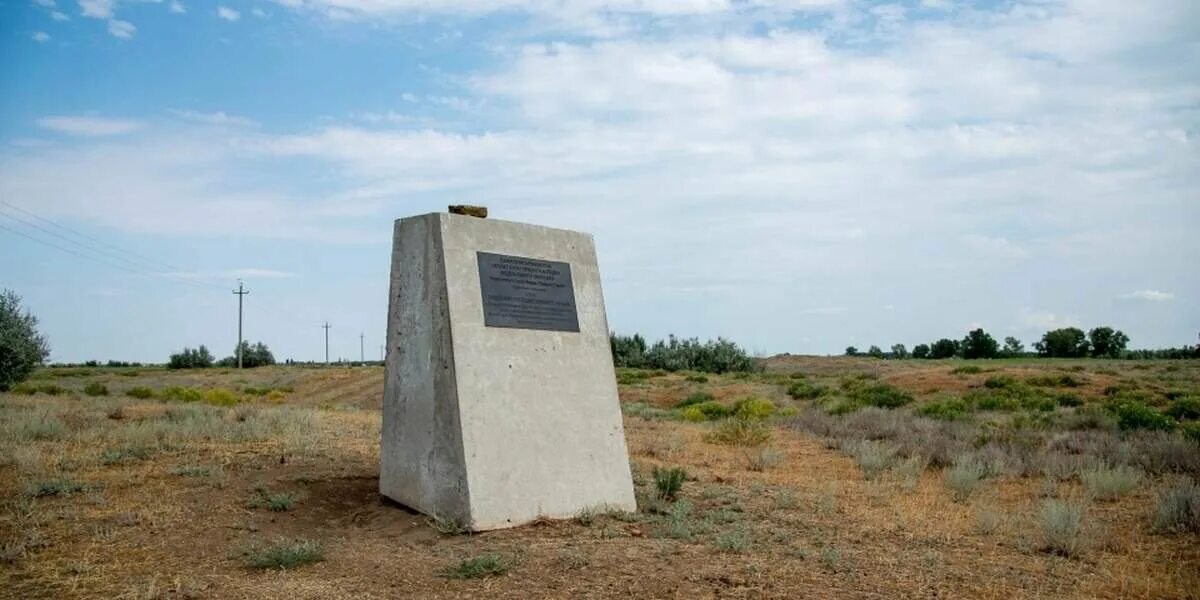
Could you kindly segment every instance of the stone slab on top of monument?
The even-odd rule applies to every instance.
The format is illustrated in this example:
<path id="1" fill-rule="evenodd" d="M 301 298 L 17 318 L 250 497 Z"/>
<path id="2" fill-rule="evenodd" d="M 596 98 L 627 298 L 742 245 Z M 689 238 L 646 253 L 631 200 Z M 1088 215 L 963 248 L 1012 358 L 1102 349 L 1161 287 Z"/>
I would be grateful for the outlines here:
<path id="1" fill-rule="evenodd" d="M 543 518 L 572 518 L 582 509 L 604 507 L 633 511 L 636 507 L 610 348 L 609 335 L 593 238 L 586 233 L 445 213 L 434 213 L 397 220 L 394 231 L 381 454 L 380 493 L 401 504 L 473 530 L 503 529 Z"/>

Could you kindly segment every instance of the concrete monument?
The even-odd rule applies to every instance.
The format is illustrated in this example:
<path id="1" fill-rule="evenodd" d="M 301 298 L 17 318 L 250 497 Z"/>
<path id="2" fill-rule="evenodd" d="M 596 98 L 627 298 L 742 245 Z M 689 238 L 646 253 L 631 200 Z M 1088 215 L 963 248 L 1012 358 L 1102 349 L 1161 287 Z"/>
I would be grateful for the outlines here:
<path id="1" fill-rule="evenodd" d="M 436 213 L 397 220 L 394 231 L 382 432 L 380 490 L 383 495 L 417 510 L 477 530 L 511 527 L 543 517 L 570 518 L 582 509 L 603 506 L 626 510 L 636 509 L 609 342 L 609 336 L 593 240 L 588 234 L 455 214 Z"/>

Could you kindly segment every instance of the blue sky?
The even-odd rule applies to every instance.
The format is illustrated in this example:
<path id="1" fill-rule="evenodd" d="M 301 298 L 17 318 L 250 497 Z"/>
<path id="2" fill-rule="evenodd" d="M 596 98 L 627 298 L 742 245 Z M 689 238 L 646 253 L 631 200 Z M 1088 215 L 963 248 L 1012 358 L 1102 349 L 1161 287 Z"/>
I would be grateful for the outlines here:
<path id="1" fill-rule="evenodd" d="M 331 322 L 331 356 L 357 358 L 362 332 L 367 356 L 377 356 L 384 333 L 392 219 L 466 202 L 488 205 L 494 217 L 591 231 L 597 239 L 611 325 L 620 332 L 730 337 L 759 353 L 837 353 L 847 345 L 917 344 L 979 326 L 1032 343 L 1049 327 L 1111 325 L 1125 330 L 1139 348 L 1194 343 L 1199 330 L 1200 188 L 1200 5 L 1189 1 L 1032 0 L 1014 2 L 758 0 L 289 0 L 254 2 L 37 0 L 0 3 L 0 286 L 15 289 L 41 319 L 58 362 L 105 358 L 156 361 L 185 345 L 204 344 L 224 356 L 236 340 L 236 278 L 247 283 L 246 336 L 269 344 L 280 358 L 321 359 L 325 320 Z"/>

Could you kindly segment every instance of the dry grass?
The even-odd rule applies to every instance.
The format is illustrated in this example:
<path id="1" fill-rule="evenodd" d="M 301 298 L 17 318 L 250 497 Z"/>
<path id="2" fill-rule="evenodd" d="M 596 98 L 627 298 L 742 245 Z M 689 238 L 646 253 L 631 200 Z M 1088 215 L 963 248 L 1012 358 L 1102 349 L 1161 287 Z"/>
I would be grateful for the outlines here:
<path id="1" fill-rule="evenodd" d="M 969 390 L 990 376 L 1009 372 L 1019 380 L 1057 372 L 1065 363 L 990 363 L 991 372 L 951 374 L 954 362 L 792 358 L 771 363 L 839 394 L 846 375 L 862 375 L 914 394 L 913 406 L 890 410 L 870 408 L 835 417 L 820 410 L 828 398 L 794 400 L 785 393 L 794 380 L 787 376 L 708 376 L 708 382 L 688 381 L 686 373 L 652 376 L 619 388 L 623 402 L 644 404 L 648 419 L 627 412 L 626 428 L 640 500 L 655 497 L 654 467 L 682 467 L 689 475 L 673 502 L 659 500 L 634 515 L 595 508 L 578 519 L 476 535 L 442 535 L 421 516 L 380 500 L 377 491 L 380 369 L 285 369 L 180 373 L 143 369 L 131 378 L 109 370 L 62 377 L 41 374 L 35 384 L 60 387 L 59 394 L 0 395 L 0 585 L 12 597 L 213 597 L 222 598 L 391 597 L 971 597 L 1184 598 L 1200 587 L 1200 543 L 1187 527 L 1153 528 L 1158 511 L 1189 517 L 1191 494 L 1169 493 L 1193 459 L 1176 438 L 1096 429 L 1067 431 L 1011 424 L 1017 414 L 972 415 L 997 421 L 984 439 L 975 421 L 940 422 L 915 416 L 912 410 L 935 395 Z M 709 423 L 688 424 L 669 415 L 676 402 L 703 390 L 725 405 L 753 396 L 772 400 L 778 415 L 760 424 L 770 444 L 722 443 Z M 1188 362 L 1169 372 L 1159 363 L 1132 364 L 1085 360 L 1086 373 L 1069 372 L 1083 385 L 1071 389 L 1089 404 L 1103 402 L 1103 387 L 1120 383 L 1151 389 L 1196 389 L 1200 371 Z M 1080 473 L 1100 463 L 1142 471 L 1140 484 L 1082 511 L 1077 537 L 1070 518 L 1044 514 L 1043 473 L 1055 472 L 1055 499 L 1074 507 L 1088 493 Z M 977 461 L 985 484 L 958 503 L 943 479 L 960 454 Z M 167 387 L 234 390 L 236 405 L 163 401 L 158 394 Z M 864 468 L 840 446 L 863 441 L 895 452 L 869 482 Z M 258 489 L 297 498 L 285 512 L 246 508 Z M 488 574 L 488 556 L 499 556 L 509 569 L 482 577 L 445 577 L 451 571 Z M 324 560 L 301 565 L 288 558 L 307 541 Z M 110 395 L 90 397 L 81 392 L 91 378 L 106 386 Z M 268 574 L 249 567 L 249 549 L 259 550 Z M 66 493 L 30 494 L 46 482 Z M 151 389 L 150 399 L 128 396 L 129 389 Z"/>

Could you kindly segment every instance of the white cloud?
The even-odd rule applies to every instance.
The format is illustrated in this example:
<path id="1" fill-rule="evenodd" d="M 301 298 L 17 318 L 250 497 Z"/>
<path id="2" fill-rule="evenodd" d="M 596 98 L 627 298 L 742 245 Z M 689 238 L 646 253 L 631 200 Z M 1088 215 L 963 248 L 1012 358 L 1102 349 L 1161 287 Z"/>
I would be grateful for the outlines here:
<path id="1" fill-rule="evenodd" d="M 108 20 L 107 26 L 109 33 L 115 37 L 122 39 L 131 39 L 136 34 L 136 27 L 131 23 L 126 21 L 115 19 Z"/>
<path id="2" fill-rule="evenodd" d="M 201 123 L 220 126 L 233 126 L 250 127 L 257 126 L 258 123 L 250 119 L 229 115 L 222 111 L 207 113 L 189 110 L 171 110 L 170 112 L 180 118 L 191 121 Z"/>
<path id="3" fill-rule="evenodd" d="M 55 10 L 51 12 L 51 18 L 56 21 L 66 21 L 70 19 L 68 15 L 60 11 Z"/>
<path id="4" fill-rule="evenodd" d="M 251 11 L 253 15 L 259 18 L 265 18 L 269 16 L 265 11 L 260 8 L 255 8 Z"/>
<path id="5" fill-rule="evenodd" d="M 39 31 L 34 33 L 31 37 L 34 41 L 41 43 L 45 43 L 51 39 L 50 35 L 44 32 Z"/>
<path id="6" fill-rule="evenodd" d="M 141 123 L 133 120 L 83 116 L 56 116 L 43 118 L 36 120 L 39 126 L 56 132 L 74 136 L 93 137 L 111 136 L 131 133 L 141 127 Z"/>
<path id="7" fill-rule="evenodd" d="M 231 22 L 235 22 L 240 20 L 241 16 L 240 12 L 232 8 L 224 6 L 218 6 L 216 13 L 219 18 Z"/>
<path id="8" fill-rule="evenodd" d="M 1129 300 L 1135 300 L 1151 302 L 1167 302 L 1175 299 L 1175 294 L 1151 289 L 1132 291 L 1131 293 L 1120 295 L 1120 299 Z"/>
<path id="9" fill-rule="evenodd" d="M 114 0 L 78 0 L 78 4 L 81 10 L 81 14 L 86 17 L 101 19 L 109 19 L 113 17 L 113 12 L 115 3 Z"/>
<path id="10" fill-rule="evenodd" d="M 181 2 L 177 0 L 172 0 L 169 4 L 169 11 L 176 14 L 182 14 L 186 13 L 186 9 L 185 5 Z"/>

